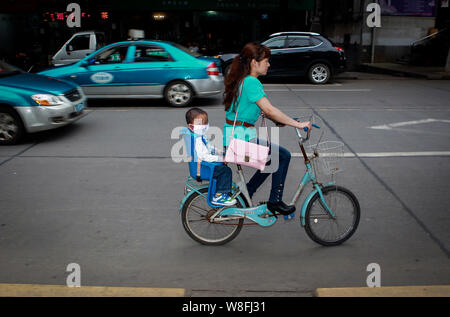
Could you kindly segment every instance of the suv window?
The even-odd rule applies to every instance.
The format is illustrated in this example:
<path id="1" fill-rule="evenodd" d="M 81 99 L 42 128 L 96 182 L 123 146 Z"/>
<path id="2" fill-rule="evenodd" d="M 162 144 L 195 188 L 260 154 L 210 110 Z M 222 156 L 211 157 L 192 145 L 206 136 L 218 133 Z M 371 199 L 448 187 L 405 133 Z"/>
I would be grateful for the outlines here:
<path id="1" fill-rule="evenodd" d="M 285 42 L 286 36 L 282 36 L 284 37 L 278 37 L 270 39 L 262 43 L 264 45 L 271 49 L 281 49 L 285 47 Z"/>
<path id="2" fill-rule="evenodd" d="M 73 47 L 71 48 L 74 50 L 88 50 L 90 46 L 90 35 L 88 34 L 84 35 L 79 35 L 72 39 L 68 45 Z"/>
<path id="3" fill-rule="evenodd" d="M 305 36 L 290 36 L 289 35 L 287 43 L 288 41 L 287 47 L 292 48 L 304 47 L 308 47 L 311 46 L 311 42 L 309 37 Z"/>
<path id="4" fill-rule="evenodd" d="M 172 60 L 168 52 L 161 47 L 156 45 L 147 45 L 145 46 L 137 46 L 136 49 L 134 61 L 137 62 L 163 62 L 170 61 Z"/>
<path id="5" fill-rule="evenodd" d="M 321 44 L 322 42 L 320 39 L 313 37 L 312 36 L 311 41 L 313 46 L 315 46 Z"/>

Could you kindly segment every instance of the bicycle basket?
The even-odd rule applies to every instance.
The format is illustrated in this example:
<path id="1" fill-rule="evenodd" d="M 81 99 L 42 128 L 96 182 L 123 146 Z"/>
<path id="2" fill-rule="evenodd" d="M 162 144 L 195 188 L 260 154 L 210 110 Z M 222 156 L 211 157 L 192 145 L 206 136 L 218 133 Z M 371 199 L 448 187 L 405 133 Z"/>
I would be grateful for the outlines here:
<path id="1" fill-rule="evenodd" d="M 321 172 L 327 175 L 331 175 L 336 173 L 342 171 L 342 160 L 344 152 L 344 143 L 337 141 L 326 141 L 308 146 L 309 152 L 315 152 L 319 155 L 312 160 L 313 166 Z"/>

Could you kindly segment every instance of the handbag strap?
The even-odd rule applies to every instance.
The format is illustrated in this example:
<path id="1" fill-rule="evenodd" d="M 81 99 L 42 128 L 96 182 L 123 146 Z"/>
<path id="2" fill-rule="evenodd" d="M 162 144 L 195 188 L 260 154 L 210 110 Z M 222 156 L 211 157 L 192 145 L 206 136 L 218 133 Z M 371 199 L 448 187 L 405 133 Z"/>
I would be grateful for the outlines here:
<path id="1" fill-rule="evenodd" d="M 269 146 L 271 142 L 270 141 L 269 132 L 268 134 L 268 129 L 265 118 L 266 118 L 266 116 L 264 112 L 262 110 L 261 114 L 262 120 L 262 126 L 263 124 L 266 130 L 267 140 Z"/>
<path id="2" fill-rule="evenodd" d="M 237 105 L 236 112 L 234 120 L 233 125 L 231 136 L 232 139 L 234 135 L 234 130 L 236 123 L 238 113 L 240 98 L 241 100 L 241 95 L 242 93 L 244 80 L 242 80 L 242 82 L 240 86 L 240 90 L 238 99 L 237 100 Z"/>
<path id="3" fill-rule="evenodd" d="M 237 105 L 235 118 L 234 119 L 232 131 L 230 139 L 231 141 L 231 138 L 234 138 L 234 129 L 236 124 L 239 106 L 240 98 L 241 100 L 241 95 L 242 93 L 244 80 L 242 80 L 242 82 L 240 86 L 240 90 L 239 97 L 237 100 Z M 262 123 L 265 127 L 266 128 L 266 132 L 268 144 L 270 144 L 270 142 L 268 130 L 265 119 L 265 115 L 263 111 L 261 111 Z"/>

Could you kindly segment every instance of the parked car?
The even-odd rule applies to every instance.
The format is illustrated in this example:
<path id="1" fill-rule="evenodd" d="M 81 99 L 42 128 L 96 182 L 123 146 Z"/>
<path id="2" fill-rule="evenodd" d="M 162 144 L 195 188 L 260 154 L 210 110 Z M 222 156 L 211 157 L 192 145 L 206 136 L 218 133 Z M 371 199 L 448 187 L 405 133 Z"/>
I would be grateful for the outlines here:
<path id="1" fill-rule="evenodd" d="M 270 35 L 268 39 L 264 40 L 261 44 L 265 45 L 271 49 L 270 66 L 266 77 L 287 77 L 306 76 L 312 84 L 324 84 L 328 82 L 332 76 L 345 70 L 346 66 L 346 58 L 343 49 L 334 45 L 332 42 L 319 34 L 308 32 L 281 32 Z M 224 54 L 219 57 L 223 60 L 223 65 L 224 73 L 227 74 L 233 59 L 237 54 Z"/>
<path id="2" fill-rule="evenodd" d="M 217 58 L 201 56 L 200 54 L 191 52 L 183 46 L 171 42 L 139 40 L 140 41 L 127 41 L 111 44 L 91 54 L 75 64 L 53 68 L 40 72 L 40 74 L 63 79 L 71 80 L 80 85 L 88 98 L 165 98 L 169 105 L 178 107 L 187 106 L 192 100 L 194 96 L 208 96 L 218 94 L 223 91 L 223 77 L 221 71 L 221 62 Z"/>
<path id="3" fill-rule="evenodd" d="M 105 35 L 103 32 L 89 31 L 84 32 L 80 32 L 73 35 L 60 49 L 52 58 L 51 63 L 53 66 L 57 66 L 71 64 L 77 62 L 105 45 Z"/>
<path id="4" fill-rule="evenodd" d="M 12 144 L 17 143 L 26 132 L 30 133 L 57 128 L 66 125 L 79 119 L 84 115 L 84 109 L 86 106 L 86 98 L 81 88 L 77 85 L 71 82 L 50 78 L 45 76 L 27 73 L 0 60 L 0 145 Z"/>

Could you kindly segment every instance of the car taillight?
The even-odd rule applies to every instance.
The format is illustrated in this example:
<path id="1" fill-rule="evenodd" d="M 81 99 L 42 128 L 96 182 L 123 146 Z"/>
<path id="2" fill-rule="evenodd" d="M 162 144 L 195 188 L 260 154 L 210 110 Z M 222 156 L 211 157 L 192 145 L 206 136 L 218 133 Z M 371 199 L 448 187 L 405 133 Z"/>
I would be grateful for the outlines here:
<path id="1" fill-rule="evenodd" d="M 211 76 L 218 76 L 220 74 L 219 69 L 216 64 L 217 63 L 212 62 L 211 65 L 210 63 L 206 69 L 208 75 Z"/>
<path id="2" fill-rule="evenodd" d="M 340 52 L 344 53 L 344 49 L 340 47 L 336 46 L 333 47 Z"/>

